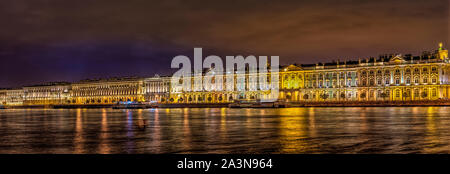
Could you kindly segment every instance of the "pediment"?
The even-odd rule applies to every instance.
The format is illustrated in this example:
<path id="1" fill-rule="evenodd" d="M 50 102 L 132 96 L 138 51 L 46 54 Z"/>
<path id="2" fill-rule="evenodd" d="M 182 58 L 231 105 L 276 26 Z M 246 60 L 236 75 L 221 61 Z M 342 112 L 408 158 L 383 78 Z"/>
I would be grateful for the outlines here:
<path id="1" fill-rule="evenodd" d="M 405 60 L 401 55 L 397 55 L 393 57 L 388 61 L 391 62 L 397 63 L 401 63 L 405 62 Z"/>

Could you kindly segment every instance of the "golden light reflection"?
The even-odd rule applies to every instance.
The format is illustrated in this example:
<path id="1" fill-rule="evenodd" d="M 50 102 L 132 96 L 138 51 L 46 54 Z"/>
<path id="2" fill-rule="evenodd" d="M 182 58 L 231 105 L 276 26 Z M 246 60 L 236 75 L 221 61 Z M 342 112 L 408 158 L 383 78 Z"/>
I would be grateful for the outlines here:
<path id="1" fill-rule="evenodd" d="M 305 130 L 306 127 L 304 114 L 305 110 L 304 108 L 286 108 L 281 110 L 280 117 L 280 129 L 281 127 L 280 134 L 281 146 L 282 153 L 301 153 L 307 151 L 308 143 L 303 139 L 307 138 L 307 133 Z"/>
<path id="2" fill-rule="evenodd" d="M 160 153 L 161 151 L 161 131 L 159 119 L 160 113 L 159 114 L 159 109 L 155 109 L 154 112 L 154 116 L 152 130 L 153 133 L 151 134 L 152 142 L 151 140 L 150 145 L 152 148 L 152 152 L 156 153 Z M 167 113 L 167 108 L 166 111 Z"/>
<path id="3" fill-rule="evenodd" d="M 85 141 L 83 135 L 83 128 L 82 117 L 82 113 L 81 109 L 77 109 L 76 114 L 75 130 L 74 145 L 74 153 L 78 154 L 84 152 L 84 143 Z"/>
<path id="4" fill-rule="evenodd" d="M 426 144 L 424 150 L 426 154 L 429 150 L 428 148 L 432 148 L 440 142 L 438 133 L 436 127 L 436 122 L 437 122 L 435 117 L 437 113 L 435 107 L 429 107 L 427 108 L 426 117 L 426 134 L 425 138 Z"/>
<path id="5" fill-rule="evenodd" d="M 191 133 L 189 123 L 189 109 L 185 108 L 183 114 L 183 136 L 181 140 L 182 146 L 185 149 L 190 149 L 191 145 L 191 141 L 190 136 L 191 138 Z"/>
<path id="6" fill-rule="evenodd" d="M 220 127 L 220 131 L 222 132 L 226 132 L 226 117 L 227 113 L 226 112 L 227 108 L 221 108 L 221 114 Z M 223 135 L 222 133 L 221 135 Z"/>
<path id="7" fill-rule="evenodd" d="M 315 108 L 310 108 L 308 111 L 309 116 L 308 117 L 309 123 L 308 121 L 309 125 L 309 132 L 311 137 L 316 137 L 317 133 L 316 125 L 315 120 Z"/>
<path id="8" fill-rule="evenodd" d="M 101 128 L 100 138 L 99 151 L 100 154 L 108 154 L 111 152 L 111 148 L 109 143 L 108 141 L 109 135 L 108 130 L 107 113 L 106 109 L 102 109 L 102 113 Z"/>

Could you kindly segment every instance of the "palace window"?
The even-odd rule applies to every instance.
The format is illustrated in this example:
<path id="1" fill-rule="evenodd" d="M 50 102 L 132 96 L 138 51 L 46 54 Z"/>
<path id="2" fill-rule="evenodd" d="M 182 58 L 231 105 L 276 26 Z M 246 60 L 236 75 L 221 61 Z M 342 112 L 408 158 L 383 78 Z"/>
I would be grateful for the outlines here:
<path id="1" fill-rule="evenodd" d="M 371 75 L 375 74 L 373 73 L 375 72 L 371 70 L 369 73 Z"/>
<path id="2" fill-rule="evenodd" d="M 426 77 L 423 78 L 423 83 L 428 83 L 428 78 Z"/>
<path id="3" fill-rule="evenodd" d="M 432 72 L 436 72 L 437 70 L 437 68 L 436 67 L 432 67 Z"/>
<path id="4" fill-rule="evenodd" d="M 410 84 L 411 80 L 409 77 L 406 79 L 406 83 L 409 84 Z"/>
<path id="5" fill-rule="evenodd" d="M 378 85 L 381 85 L 382 83 L 382 81 L 380 77 L 377 82 Z"/>
<path id="6" fill-rule="evenodd" d="M 410 73 L 410 69 L 408 69 L 410 68 L 406 69 L 406 73 L 410 74 L 408 73 Z"/>
<path id="7" fill-rule="evenodd" d="M 381 69 L 380 71 L 379 69 L 377 72 L 378 75 L 381 75 L 382 73 Z"/>
<path id="8" fill-rule="evenodd" d="M 437 80 L 434 76 L 432 79 L 432 83 L 436 83 L 437 81 Z"/>
<path id="9" fill-rule="evenodd" d="M 419 69 L 417 68 L 415 68 L 414 71 L 414 73 L 419 73 Z"/>
<path id="10" fill-rule="evenodd" d="M 414 80 L 417 85 L 419 82 L 419 78 L 417 77 L 415 77 L 415 80 Z"/>
<path id="11" fill-rule="evenodd" d="M 395 84 L 398 84 L 396 85 L 400 84 L 400 79 L 398 78 L 395 79 Z"/>
<path id="12" fill-rule="evenodd" d="M 385 72 L 386 75 L 390 74 L 390 72 L 391 71 L 387 70 Z"/>
<path id="13" fill-rule="evenodd" d="M 400 96 L 400 90 L 396 90 L 395 94 L 396 98 L 399 98 Z"/>
<path id="14" fill-rule="evenodd" d="M 428 69 L 427 68 L 423 68 L 423 71 L 424 73 L 427 72 Z"/>
<path id="15" fill-rule="evenodd" d="M 433 88 L 432 91 L 432 96 L 435 97 L 437 96 L 437 92 L 436 88 Z"/>
<path id="16" fill-rule="evenodd" d="M 390 80 L 387 78 L 386 77 L 385 84 L 390 84 Z"/>

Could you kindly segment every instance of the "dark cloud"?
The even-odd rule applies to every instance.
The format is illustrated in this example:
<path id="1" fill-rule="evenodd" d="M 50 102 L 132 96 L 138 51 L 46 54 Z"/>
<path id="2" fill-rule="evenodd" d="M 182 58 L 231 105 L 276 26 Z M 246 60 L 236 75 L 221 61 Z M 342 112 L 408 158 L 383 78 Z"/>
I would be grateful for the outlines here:
<path id="1" fill-rule="evenodd" d="M 203 47 L 206 54 L 228 55 L 239 54 L 270 55 L 279 55 L 282 63 L 306 63 L 373 56 L 384 53 L 409 53 L 418 54 L 424 50 L 433 50 L 441 40 L 447 46 L 448 34 L 448 0 L 423 0 L 411 1 L 405 0 L 389 1 L 349 0 L 297 1 L 241 0 L 213 1 L 201 0 L 162 0 L 158 1 L 140 0 L 88 0 L 84 1 L 68 0 L 1 0 L 0 5 L 0 57 L 2 61 L 0 68 L 1 75 L 0 86 L 13 86 L 37 82 L 63 80 L 72 81 L 92 77 L 103 77 L 137 75 L 150 76 L 156 73 L 168 73 L 172 57 L 181 54 L 192 55 L 193 47 Z"/>

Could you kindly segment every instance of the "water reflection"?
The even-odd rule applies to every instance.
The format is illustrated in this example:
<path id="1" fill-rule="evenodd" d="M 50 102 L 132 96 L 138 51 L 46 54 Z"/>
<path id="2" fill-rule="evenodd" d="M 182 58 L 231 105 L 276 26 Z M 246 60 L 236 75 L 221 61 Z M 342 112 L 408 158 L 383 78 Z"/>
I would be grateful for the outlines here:
<path id="1" fill-rule="evenodd" d="M 106 109 L 102 109 L 102 115 L 101 126 L 100 141 L 98 149 L 99 153 L 104 154 L 106 154 L 110 153 L 111 149 L 109 142 L 109 134 L 107 117 L 107 113 Z"/>
<path id="2" fill-rule="evenodd" d="M 284 128 L 280 132 L 281 153 L 304 153 L 307 149 L 308 143 L 305 139 L 307 138 L 307 134 L 305 128 L 307 123 L 305 123 L 305 117 L 304 108 L 290 108 L 288 109 L 283 109 L 280 113 L 280 127 Z"/>
<path id="3" fill-rule="evenodd" d="M 77 109 L 76 112 L 75 132 L 74 142 L 75 148 L 74 153 L 83 153 L 84 151 L 84 140 L 85 142 L 83 135 L 83 128 L 82 117 L 82 113 L 81 109 Z M 45 113 L 45 110 L 44 111 Z"/>
<path id="4" fill-rule="evenodd" d="M 450 153 L 450 107 L 403 107 L 381 108 L 370 107 L 366 108 L 314 108 L 252 109 L 238 109 L 218 108 L 202 109 L 198 108 L 166 109 L 115 110 L 111 109 L 75 109 L 71 110 L 59 109 L 22 109 L 0 110 L 0 153 L 99 153 L 103 154 L 118 153 Z"/>

